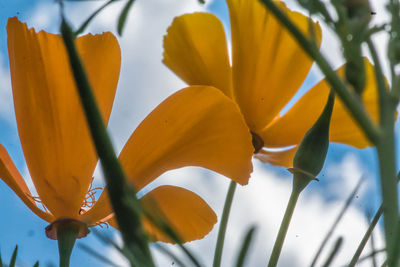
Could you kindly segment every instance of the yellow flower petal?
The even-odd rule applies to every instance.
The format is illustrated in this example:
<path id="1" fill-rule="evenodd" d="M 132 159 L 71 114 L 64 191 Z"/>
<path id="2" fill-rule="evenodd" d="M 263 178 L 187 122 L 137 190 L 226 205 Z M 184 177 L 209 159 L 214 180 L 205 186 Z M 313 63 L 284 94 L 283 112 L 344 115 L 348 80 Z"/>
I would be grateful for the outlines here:
<path id="1" fill-rule="evenodd" d="M 206 86 L 192 86 L 181 90 L 169 97 L 150 113 L 134 132 L 123 149 L 119 157 L 126 174 L 138 191 L 157 177 L 168 170 L 189 166 L 200 166 L 220 173 L 243 185 L 247 183 L 252 170 L 251 159 L 253 150 L 250 133 L 236 105 L 215 88 Z"/>
<path id="2" fill-rule="evenodd" d="M 196 194 L 186 189 L 174 186 L 160 186 L 144 196 L 141 200 L 144 206 L 154 218 L 165 220 L 168 224 L 178 235 L 180 239 L 184 242 L 200 239 L 210 232 L 217 221 L 217 216 L 205 201 Z M 146 231 L 151 237 L 152 241 L 161 241 L 171 243 L 175 243 L 154 225 L 146 219 L 144 225 Z"/>
<path id="3" fill-rule="evenodd" d="M 243 185 L 247 184 L 252 170 L 251 158 L 254 150 L 251 141 L 251 135 L 237 106 L 228 98 L 215 88 L 206 86 L 191 86 L 177 92 L 165 100 L 146 117 L 131 136 L 120 154 L 119 159 L 128 178 L 138 191 L 166 171 L 187 166 L 200 166 L 220 173 Z M 81 219 L 93 222 L 101 220 L 112 213 L 108 198 L 105 190 L 94 206 L 86 213 L 82 215 Z"/>
<path id="4" fill-rule="evenodd" d="M 217 221 L 217 216 L 205 201 L 196 194 L 186 189 L 174 186 L 160 186 L 147 194 L 141 199 L 142 203 L 147 210 L 155 219 L 164 221 L 171 227 L 183 242 L 188 242 L 202 238 L 210 232 Z M 148 219 L 144 218 L 143 222 L 145 230 L 149 235 L 152 242 L 160 241 L 170 243 L 176 243 Z M 108 221 L 113 227 L 118 228 L 115 217 Z"/>
<path id="5" fill-rule="evenodd" d="M 260 135 L 263 139 L 266 147 L 281 147 L 294 145 L 300 143 L 305 133 L 310 129 L 321 113 L 327 100 L 330 86 L 324 79 L 315 86 L 300 99 L 288 112 L 271 123 Z M 358 148 L 364 148 L 371 145 L 361 130 L 343 104 L 337 95 L 332 115 L 330 131 L 330 141 L 342 143 L 354 146 Z M 376 123 L 378 120 L 379 112 L 377 91 L 373 66 L 366 59 L 366 87 L 361 99 L 368 113 Z M 344 76 L 344 65 L 338 71 L 339 75 Z"/>
<path id="6" fill-rule="evenodd" d="M 4 147 L 0 143 L 0 179 L 4 181 L 32 211 L 41 218 L 46 221 L 49 222 L 53 221 L 54 219 L 53 215 L 50 214 L 43 211 L 37 207 L 35 202 L 34 202 L 30 192 L 24 180 L 15 166 L 9 155 Z"/>
<path id="7" fill-rule="evenodd" d="M 257 133 L 265 127 L 280 111 L 290 100 L 301 86 L 309 71 L 313 62 L 293 38 L 290 34 L 258 0 L 227 0 L 230 13 L 232 38 L 233 66 L 233 87 L 235 98 L 239 105 L 251 130 Z M 288 9 L 283 2 L 279 2 L 281 8 L 307 36 L 311 36 L 308 17 Z M 315 38 L 319 45 L 321 38 L 321 30 L 318 23 L 313 23 Z"/>
<path id="8" fill-rule="evenodd" d="M 288 149 L 276 151 L 267 150 L 263 149 L 258 153 L 254 156 L 258 159 L 265 163 L 269 163 L 273 165 L 281 166 L 286 167 L 293 167 L 293 159 L 298 147 L 296 145 L 295 147 Z"/>
<path id="9" fill-rule="evenodd" d="M 37 33 L 15 18 L 11 18 L 7 24 L 8 44 L 15 110 L 21 143 L 30 173 L 41 200 L 55 217 L 77 217 L 89 185 L 91 181 L 97 158 L 88 130 L 86 122 L 77 93 L 61 36 L 47 33 L 42 31 Z M 107 123 L 111 111 L 120 69 L 120 50 L 116 39 L 110 32 L 99 35 L 87 35 L 77 39 L 77 46 L 87 72 L 104 119 Z"/>
<path id="10" fill-rule="evenodd" d="M 212 14 L 208 13 L 194 13 L 177 17 L 173 20 L 172 24 L 168 29 L 167 35 L 164 38 L 164 57 L 163 62 L 182 79 L 190 85 L 206 85 L 213 86 L 223 91 L 227 96 L 231 96 L 232 85 L 231 74 L 231 69 L 228 56 L 226 40 L 223 26 L 219 19 Z"/>

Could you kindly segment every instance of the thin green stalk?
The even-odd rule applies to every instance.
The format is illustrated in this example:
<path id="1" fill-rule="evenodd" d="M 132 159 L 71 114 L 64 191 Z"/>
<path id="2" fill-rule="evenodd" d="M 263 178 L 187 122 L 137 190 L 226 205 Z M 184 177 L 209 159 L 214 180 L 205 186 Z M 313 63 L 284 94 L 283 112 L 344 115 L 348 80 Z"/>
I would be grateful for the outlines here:
<path id="1" fill-rule="evenodd" d="M 298 199 L 300 194 L 300 192 L 296 190 L 292 190 L 288 204 L 282 221 L 280 227 L 278 234 L 276 238 L 275 242 L 270 259 L 268 263 L 268 267 L 274 267 L 277 265 L 278 261 L 283 245 L 288 229 L 294 210 Z"/>
<path id="2" fill-rule="evenodd" d="M 70 258 L 74 245 L 79 233 L 79 228 L 80 227 L 75 224 L 60 224 L 57 229 L 57 236 L 59 252 L 59 266 L 62 267 L 69 267 L 70 263 Z"/>
<path id="3" fill-rule="evenodd" d="M 357 262 L 358 261 L 361 254 L 365 247 L 365 246 L 369 239 L 374 229 L 383 213 L 383 206 L 382 203 L 378 210 L 375 214 L 369 226 L 360 243 L 348 266 L 349 267 L 354 267 Z M 397 182 L 399 182 L 400 180 L 400 171 L 397 175 Z"/>
<path id="4" fill-rule="evenodd" d="M 324 264 L 321 266 L 326 267 L 330 266 L 334 258 L 337 254 L 342 244 L 343 240 L 342 236 L 341 238 L 340 236 L 336 241 L 332 250 Z"/>
<path id="5" fill-rule="evenodd" d="M 238 254 L 236 262 L 236 267 L 243 267 L 246 259 L 251 242 L 256 228 L 255 227 L 251 227 L 248 231 L 242 243 L 242 245 Z"/>
<path id="6" fill-rule="evenodd" d="M 380 107 L 381 109 L 381 125 L 383 134 L 377 145 L 377 149 L 380 173 L 381 192 L 383 203 L 384 227 L 385 231 L 386 245 L 387 246 L 389 267 L 392 259 L 392 250 L 395 240 L 397 226 L 399 213 L 398 212 L 398 193 L 396 177 L 395 148 L 394 133 L 395 107 L 388 96 L 384 101 L 384 105 Z"/>
<path id="7" fill-rule="evenodd" d="M 213 267 L 220 267 L 221 263 L 223 247 L 224 243 L 225 235 L 228 221 L 234 195 L 236 189 L 237 183 L 233 181 L 231 181 L 229 187 L 226 198 L 223 210 L 222 218 L 221 219 L 220 224 L 214 256 Z"/>
<path id="8" fill-rule="evenodd" d="M 385 104 L 381 102 L 384 100 L 384 96 L 388 91 L 388 89 L 386 85 L 385 80 L 380 62 L 375 46 L 370 37 L 367 40 L 367 44 L 374 62 L 374 67 L 376 80 L 377 84 L 380 106 L 383 104 Z"/>
<path id="9" fill-rule="evenodd" d="M 186 266 L 172 251 L 162 244 L 154 243 L 154 247 L 161 251 L 164 254 L 170 258 L 177 266 L 186 267 Z"/>
<path id="10" fill-rule="evenodd" d="M 377 224 L 380 218 L 383 213 L 383 206 L 381 205 L 380 207 L 373 218 L 369 226 L 360 243 L 348 266 L 349 267 L 354 267 L 359 259 L 360 256 L 365 247 L 365 246 L 368 241 L 370 237 L 372 232 Z"/>
<path id="11" fill-rule="evenodd" d="M 376 256 L 378 254 L 384 252 L 386 252 L 386 249 L 377 249 L 379 250 L 374 250 L 369 254 L 360 258 L 357 262 L 359 264 L 364 261 L 370 258 L 372 258 Z"/>
<path id="12" fill-rule="evenodd" d="M 357 184 L 347 199 L 337 218 L 335 220 L 330 229 L 326 235 L 319 248 L 310 266 L 310 267 L 314 267 L 321 253 L 327 242 L 332 235 L 337 226 L 343 217 L 346 211 L 354 199 L 354 197 L 358 191 L 361 185 L 364 180 L 362 176 L 357 183 Z"/>
<path id="13" fill-rule="evenodd" d="M 326 79 L 341 99 L 358 124 L 363 130 L 367 137 L 373 144 L 377 143 L 379 136 L 379 130 L 368 115 L 360 102 L 358 96 L 354 93 L 350 92 L 344 83 L 332 69 L 332 68 L 319 51 L 318 47 L 314 42 L 310 42 L 301 32 L 297 27 L 276 5 L 273 0 L 260 0 L 272 13 L 278 21 L 280 21 L 289 31 L 298 43 L 311 58 L 312 57 L 324 74 Z"/>
<path id="14" fill-rule="evenodd" d="M 372 253 L 373 253 L 371 257 L 371 263 L 372 267 L 376 267 L 378 266 L 377 264 L 377 260 L 374 253 L 372 252 L 375 252 L 376 251 L 375 246 L 375 240 L 374 235 L 375 234 L 371 233 L 370 242 L 371 249 Z M 368 222 L 370 221 L 370 216 L 369 214 L 367 218 Z"/>
<path id="15" fill-rule="evenodd" d="M 76 30 L 75 35 L 78 35 L 82 33 L 93 19 L 104 9 L 109 5 L 117 0 L 109 0 L 109 1 L 105 3 L 101 6 L 85 20 L 85 22 L 80 26 L 78 30 Z"/>
<path id="16" fill-rule="evenodd" d="M 148 238 L 143 229 L 141 222 L 141 207 L 133 189 L 126 181 L 123 171 L 116 156 L 110 139 L 108 135 L 85 71 L 76 49 L 74 39 L 75 35 L 70 27 L 62 17 L 61 30 L 63 39 L 70 62 L 75 81 L 81 101 L 87 120 L 92 138 L 104 172 L 110 199 L 125 245 L 132 253 L 136 260 L 136 264 L 143 266 L 154 266 L 148 243 Z"/>

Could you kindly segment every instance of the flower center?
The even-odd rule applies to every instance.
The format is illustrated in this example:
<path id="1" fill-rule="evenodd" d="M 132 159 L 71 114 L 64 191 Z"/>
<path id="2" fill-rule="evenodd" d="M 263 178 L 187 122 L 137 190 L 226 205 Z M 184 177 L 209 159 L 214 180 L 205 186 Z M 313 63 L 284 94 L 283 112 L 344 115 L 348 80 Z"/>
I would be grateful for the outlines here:
<path id="1" fill-rule="evenodd" d="M 252 135 L 252 142 L 254 149 L 255 149 L 254 154 L 257 154 L 264 146 L 264 142 L 262 138 L 257 134 L 252 131 L 250 131 Z"/>

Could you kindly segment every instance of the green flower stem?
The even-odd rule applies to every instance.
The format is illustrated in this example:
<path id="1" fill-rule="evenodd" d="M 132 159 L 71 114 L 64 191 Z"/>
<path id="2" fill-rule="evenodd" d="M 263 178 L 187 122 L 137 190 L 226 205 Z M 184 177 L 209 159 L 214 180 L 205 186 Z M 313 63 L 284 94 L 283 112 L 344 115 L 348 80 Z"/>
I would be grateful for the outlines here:
<path id="1" fill-rule="evenodd" d="M 275 241 L 271 256 L 268 263 L 268 267 L 274 267 L 277 265 L 278 261 L 283 245 L 288 229 L 294 210 L 301 191 L 297 190 L 292 190 L 288 204 L 282 221 L 280 227 L 278 234 Z"/>
<path id="2" fill-rule="evenodd" d="M 272 0 L 260 0 L 272 13 L 278 21 L 280 21 L 289 31 L 303 49 L 317 64 L 326 77 L 326 79 L 341 99 L 349 111 L 363 130 L 369 140 L 375 145 L 378 141 L 380 131 L 372 121 L 361 104 L 359 98 L 355 93 L 350 92 L 344 83 L 332 69 L 332 68 L 319 51 L 318 47 L 315 43 L 308 40 L 301 32 L 280 9 Z"/>
<path id="3" fill-rule="evenodd" d="M 386 87 L 380 64 L 379 59 L 372 41 L 368 38 L 367 43 L 375 64 L 375 73 L 378 87 L 378 91 L 380 112 L 380 123 L 382 130 L 382 134 L 377 145 L 378 158 L 379 158 L 381 189 L 383 204 L 384 220 L 385 234 L 389 255 L 394 241 L 398 215 L 398 195 L 396 174 L 395 153 L 394 130 L 394 125 L 396 113 L 397 100 L 390 95 Z"/>
<path id="4" fill-rule="evenodd" d="M 228 221 L 231 208 L 234 195 L 236 189 L 237 183 L 233 181 L 231 181 L 229 187 L 226 198 L 224 206 L 221 220 L 218 234 L 213 263 L 213 267 L 219 267 L 221 264 L 222 254 L 225 236 Z"/>
<path id="5" fill-rule="evenodd" d="M 78 91 L 96 149 L 98 155 L 104 172 L 111 203 L 126 247 L 130 250 L 135 258 L 135 263 L 138 266 L 154 266 L 148 243 L 148 239 L 143 229 L 141 222 L 142 212 L 140 203 L 136 196 L 134 191 L 131 186 L 127 183 L 122 169 L 116 156 L 110 139 L 108 135 L 94 96 L 85 71 L 76 49 L 74 39 L 75 35 L 70 27 L 66 22 L 62 17 L 61 32 L 68 55 Z"/>
<path id="6" fill-rule="evenodd" d="M 79 233 L 79 225 L 73 224 L 60 224 L 57 229 L 57 233 L 58 245 L 59 251 L 60 267 L 69 267 L 70 263 L 70 258 L 74 245 Z"/>
<path id="7" fill-rule="evenodd" d="M 380 122 L 383 134 L 377 145 L 377 150 L 380 172 L 381 192 L 383 203 L 384 227 L 385 231 L 386 245 L 388 253 L 388 258 L 390 263 L 392 249 L 395 239 L 399 213 L 398 212 L 398 194 L 396 174 L 394 127 L 396 105 L 389 94 L 385 94 L 385 97 L 382 101 L 383 105 L 380 106 L 381 112 Z"/>
<path id="8" fill-rule="evenodd" d="M 391 262 L 392 254 L 393 250 L 392 249 L 395 242 L 396 233 L 398 218 L 398 199 L 397 195 L 398 193 L 395 175 L 396 170 L 395 161 L 394 125 L 393 126 L 394 116 L 389 116 L 387 117 L 393 121 L 391 123 L 387 123 L 383 125 L 386 129 L 384 129 L 385 135 L 377 147 L 378 157 L 380 169 L 380 173 L 381 191 L 383 203 L 384 224 L 386 243 L 388 254 L 388 262 Z"/>

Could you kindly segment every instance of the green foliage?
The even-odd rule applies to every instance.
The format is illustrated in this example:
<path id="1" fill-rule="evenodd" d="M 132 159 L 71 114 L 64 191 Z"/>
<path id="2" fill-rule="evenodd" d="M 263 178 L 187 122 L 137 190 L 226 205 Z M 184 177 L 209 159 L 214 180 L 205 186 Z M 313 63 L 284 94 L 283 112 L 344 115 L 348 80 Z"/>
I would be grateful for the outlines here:
<path id="1" fill-rule="evenodd" d="M 256 229 L 256 227 L 252 226 L 254 227 L 250 227 L 242 241 L 242 244 L 237 257 L 236 263 L 236 267 L 240 267 L 244 266 L 244 263 L 248 254 L 249 249 Z"/>
<path id="2" fill-rule="evenodd" d="M 135 0 L 128 0 L 128 1 L 124 7 L 119 17 L 118 21 L 117 30 L 119 35 L 122 36 L 123 29 L 124 29 L 127 18 L 129 11 L 133 4 Z"/>

